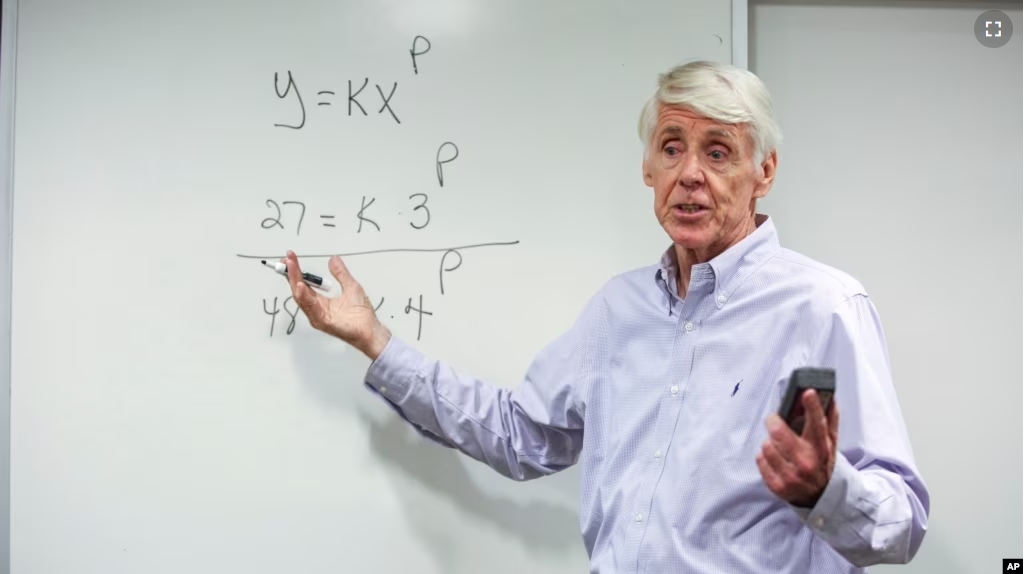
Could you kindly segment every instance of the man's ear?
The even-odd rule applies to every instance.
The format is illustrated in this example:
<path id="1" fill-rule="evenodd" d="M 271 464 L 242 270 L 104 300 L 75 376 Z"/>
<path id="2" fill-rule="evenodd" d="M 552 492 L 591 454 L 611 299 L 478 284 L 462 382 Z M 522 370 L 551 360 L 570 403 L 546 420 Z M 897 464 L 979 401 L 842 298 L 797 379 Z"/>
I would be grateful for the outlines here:
<path id="1" fill-rule="evenodd" d="M 757 170 L 757 181 L 755 185 L 754 196 L 755 199 L 762 199 L 768 194 L 772 187 L 777 171 L 777 151 L 773 150 L 764 160 Z"/>
<path id="2" fill-rule="evenodd" d="M 642 173 L 643 179 L 646 185 L 650 187 L 653 187 L 654 180 L 649 168 L 649 162 L 645 153 L 644 158 L 642 162 Z"/>

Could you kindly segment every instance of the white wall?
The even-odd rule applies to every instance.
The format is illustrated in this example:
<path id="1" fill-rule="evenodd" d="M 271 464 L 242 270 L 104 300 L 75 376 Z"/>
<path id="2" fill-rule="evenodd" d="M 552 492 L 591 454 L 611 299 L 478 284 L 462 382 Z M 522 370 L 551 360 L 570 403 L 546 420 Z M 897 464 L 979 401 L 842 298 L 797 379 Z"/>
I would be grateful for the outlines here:
<path id="1" fill-rule="evenodd" d="M 958 3 L 754 2 L 750 9 L 750 68 L 764 79 L 774 95 L 784 135 L 777 186 L 760 208 L 777 219 L 784 244 L 849 271 L 864 282 L 880 310 L 886 328 L 897 388 L 920 467 L 932 493 L 931 527 L 919 556 L 900 572 L 995 572 L 1003 558 L 1022 556 L 1022 307 L 1022 46 L 1021 4 Z M 973 36 L 974 19 L 987 9 L 1001 9 L 1012 18 L 1015 29 L 1011 42 L 998 50 L 982 47 Z"/>

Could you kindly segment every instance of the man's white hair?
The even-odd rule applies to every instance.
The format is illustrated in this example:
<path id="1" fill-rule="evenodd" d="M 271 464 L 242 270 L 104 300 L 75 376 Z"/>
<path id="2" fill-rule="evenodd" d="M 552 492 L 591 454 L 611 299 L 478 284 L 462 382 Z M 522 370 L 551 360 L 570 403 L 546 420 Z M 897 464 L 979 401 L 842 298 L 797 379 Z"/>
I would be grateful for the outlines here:
<path id="1" fill-rule="evenodd" d="M 657 124 L 659 103 L 686 107 L 701 115 L 722 123 L 733 124 L 748 124 L 754 147 L 754 165 L 759 166 L 766 156 L 781 143 L 781 133 L 774 117 L 771 97 L 766 87 L 758 77 L 749 71 L 730 65 L 707 61 L 694 61 L 671 69 L 659 76 L 657 89 L 644 106 L 639 119 L 638 128 L 646 159 L 652 142 L 653 132 Z"/>

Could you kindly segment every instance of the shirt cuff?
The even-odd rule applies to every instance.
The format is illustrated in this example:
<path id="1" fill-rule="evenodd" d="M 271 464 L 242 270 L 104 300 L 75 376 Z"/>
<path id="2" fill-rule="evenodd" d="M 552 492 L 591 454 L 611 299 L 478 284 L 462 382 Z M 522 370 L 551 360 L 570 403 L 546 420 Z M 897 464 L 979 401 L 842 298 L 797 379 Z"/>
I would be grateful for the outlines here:
<path id="1" fill-rule="evenodd" d="M 792 507 L 802 519 L 814 532 L 827 541 L 837 540 L 840 536 L 850 531 L 850 526 L 855 531 L 860 531 L 863 524 L 851 524 L 850 521 L 864 521 L 869 519 L 855 507 L 860 500 L 860 474 L 840 452 L 837 456 L 830 480 L 813 508 Z"/>
<path id="2" fill-rule="evenodd" d="M 419 351 L 399 338 L 392 336 L 378 357 L 369 366 L 364 382 L 368 389 L 383 400 L 401 419 L 410 424 L 423 436 L 438 444 L 450 448 L 455 448 L 443 435 L 434 410 L 434 374 L 435 364 Z"/>
<path id="3" fill-rule="evenodd" d="M 392 335 L 380 354 L 369 366 L 364 381 L 365 385 L 373 392 L 394 405 L 401 405 L 408 399 L 417 374 L 422 368 L 426 362 L 425 357 L 417 350 L 399 338 Z"/>

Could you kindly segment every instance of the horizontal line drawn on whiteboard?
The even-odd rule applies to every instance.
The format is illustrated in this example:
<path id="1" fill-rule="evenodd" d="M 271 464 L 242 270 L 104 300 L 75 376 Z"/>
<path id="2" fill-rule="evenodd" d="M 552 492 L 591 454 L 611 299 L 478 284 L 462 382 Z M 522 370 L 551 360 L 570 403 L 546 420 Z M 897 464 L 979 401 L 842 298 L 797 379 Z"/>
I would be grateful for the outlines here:
<path id="1" fill-rule="evenodd" d="M 362 255 L 405 252 L 406 253 L 429 253 L 459 251 L 469 249 L 486 247 L 507 246 L 519 244 L 519 240 L 514 241 L 481 243 L 451 247 L 431 248 L 399 248 L 372 250 L 347 253 L 312 254 L 302 255 L 296 254 L 301 258 L 328 258 L 335 255 L 342 257 L 350 257 Z M 284 257 L 284 254 L 272 255 L 235 254 L 237 257 L 251 259 L 279 259 Z"/>

